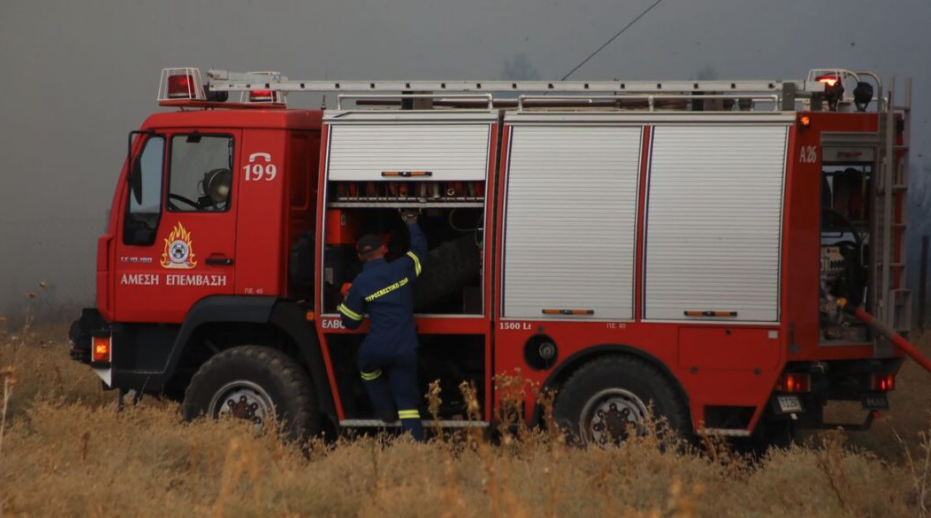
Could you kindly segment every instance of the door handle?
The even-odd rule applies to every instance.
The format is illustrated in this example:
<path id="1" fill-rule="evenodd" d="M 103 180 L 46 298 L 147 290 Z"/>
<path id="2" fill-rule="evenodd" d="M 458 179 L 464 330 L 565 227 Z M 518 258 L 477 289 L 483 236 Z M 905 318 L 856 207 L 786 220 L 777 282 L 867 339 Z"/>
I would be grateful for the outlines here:
<path id="1" fill-rule="evenodd" d="M 209 265 L 226 266 L 230 266 L 234 264 L 234 258 L 218 257 L 209 257 L 204 261 Z"/>

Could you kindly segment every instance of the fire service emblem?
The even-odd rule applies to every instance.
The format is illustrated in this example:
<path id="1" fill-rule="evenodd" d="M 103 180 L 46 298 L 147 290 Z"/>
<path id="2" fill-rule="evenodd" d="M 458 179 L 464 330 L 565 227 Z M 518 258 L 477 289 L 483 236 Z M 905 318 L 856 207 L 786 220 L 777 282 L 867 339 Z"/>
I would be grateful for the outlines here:
<path id="1" fill-rule="evenodd" d="M 172 269 L 189 269 L 194 268 L 197 264 L 192 246 L 191 233 L 185 229 L 181 223 L 179 222 L 165 240 L 164 252 L 161 256 L 161 263 L 162 267 Z"/>

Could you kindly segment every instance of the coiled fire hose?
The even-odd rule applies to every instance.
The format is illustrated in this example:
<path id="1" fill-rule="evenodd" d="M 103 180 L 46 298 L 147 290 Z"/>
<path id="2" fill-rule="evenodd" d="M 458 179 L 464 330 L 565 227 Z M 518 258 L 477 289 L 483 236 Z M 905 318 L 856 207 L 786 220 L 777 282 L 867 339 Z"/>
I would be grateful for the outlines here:
<path id="1" fill-rule="evenodd" d="M 913 345 L 900 335 L 890 328 L 859 307 L 851 307 L 846 299 L 842 298 L 837 300 L 838 306 L 848 313 L 864 323 L 867 327 L 888 339 L 897 347 L 920 365 L 931 374 L 931 361 L 926 357 Z"/>

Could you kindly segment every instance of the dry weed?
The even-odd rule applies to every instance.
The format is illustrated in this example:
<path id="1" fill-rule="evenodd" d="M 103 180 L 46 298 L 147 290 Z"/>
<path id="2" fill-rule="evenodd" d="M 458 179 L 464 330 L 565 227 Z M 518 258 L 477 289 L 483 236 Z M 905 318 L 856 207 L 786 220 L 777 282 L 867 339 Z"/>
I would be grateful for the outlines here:
<path id="1" fill-rule="evenodd" d="M 920 442 L 918 446 L 919 455 L 913 455 L 912 450 L 906 442 L 896 433 L 896 437 L 902 446 L 905 453 L 906 460 L 905 465 L 912 477 L 913 487 L 916 503 L 924 515 L 931 515 L 931 502 L 928 502 L 931 491 L 931 429 L 919 432 Z"/>
<path id="2" fill-rule="evenodd" d="M 466 517 L 577 516 L 685 517 L 692 516 L 928 516 L 931 448 L 927 432 L 917 447 L 907 442 L 904 464 L 891 463 L 850 447 L 843 434 L 826 434 L 820 444 L 772 451 L 756 463 L 744 458 L 720 438 L 708 437 L 697 447 L 688 446 L 649 425 L 644 433 L 616 447 L 581 449 L 569 446 L 552 421 L 552 396 L 514 376 L 498 379 L 499 395 L 514 405 L 503 406 L 499 417 L 512 419 L 496 442 L 478 428 L 418 445 L 405 438 L 369 437 L 327 444 L 315 440 L 306 449 L 283 443 L 275 432 L 255 433 L 249 424 L 228 420 L 181 423 L 176 405 L 150 399 L 117 414 L 115 393 L 101 392 L 89 370 L 68 360 L 61 327 L 53 331 L 40 326 L 20 342 L 0 344 L 0 364 L 9 365 L 11 347 L 20 347 L 15 366 L 17 382 L 6 423 L 0 422 L 0 504 L 9 516 L 188 516 L 219 517 L 258 516 Z M 536 395 L 546 427 L 541 431 L 523 428 L 523 393 Z M 461 385 L 468 418 L 478 420 L 483 416 L 474 386 Z M 442 396 L 437 385 L 426 395 L 430 412 L 436 417 Z"/>

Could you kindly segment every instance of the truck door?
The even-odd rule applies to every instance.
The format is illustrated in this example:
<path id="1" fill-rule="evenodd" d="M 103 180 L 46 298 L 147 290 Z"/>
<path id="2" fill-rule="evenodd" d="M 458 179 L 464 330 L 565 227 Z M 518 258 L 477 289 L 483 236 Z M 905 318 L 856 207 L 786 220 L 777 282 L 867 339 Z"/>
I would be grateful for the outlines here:
<path id="1" fill-rule="evenodd" d="M 123 200 L 120 236 L 116 248 L 114 272 L 115 318 L 122 322 L 145 322 L 180 323 L 192 305 L 206 296 L 232 293 L 234 282 L 237 191 L 234 172 L 238 168 L 237 145 L 242 132 L 221 130 L 206 133 L 182 130 L 147 135 L 134 158 Z"/>

